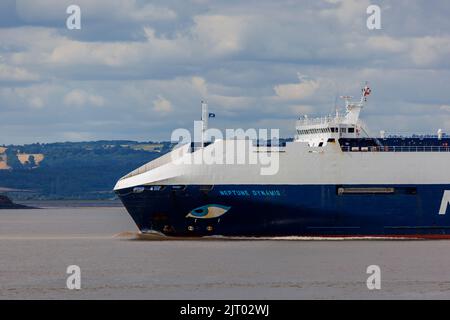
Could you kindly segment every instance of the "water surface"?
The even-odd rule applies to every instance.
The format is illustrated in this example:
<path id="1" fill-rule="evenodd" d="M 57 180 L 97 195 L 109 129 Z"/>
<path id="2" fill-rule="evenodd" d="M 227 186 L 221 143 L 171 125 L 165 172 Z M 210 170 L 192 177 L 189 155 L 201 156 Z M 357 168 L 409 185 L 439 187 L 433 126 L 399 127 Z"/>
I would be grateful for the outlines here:
<path id="1" fill-rule="evenodd" d="M 59 207 L 33 210 L 0 210 L 0 298 L 5 299 L 230 299 L 345 299 L 354 298 L 371 299 L 450 298 L 450 241 L 319 241 L 279 240 L 247 241 L 243 240 L 185 241 L 142 241 L 124 235 L 138 231 L 124 209 L 120 207 Z M 81 266 L 81 290 L 67 290 L 66 285 L 66 267 L 73 264 Z M 366 267 L 373 264 L 379 265 L 381 269 L 381 290 L 368 290 L 366 284 Z"/>

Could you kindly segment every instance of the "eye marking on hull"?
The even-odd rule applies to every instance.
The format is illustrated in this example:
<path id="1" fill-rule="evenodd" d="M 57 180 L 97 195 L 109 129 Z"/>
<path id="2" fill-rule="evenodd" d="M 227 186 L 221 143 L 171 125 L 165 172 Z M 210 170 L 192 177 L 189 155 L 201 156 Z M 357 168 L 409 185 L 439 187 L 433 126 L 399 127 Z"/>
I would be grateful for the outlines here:
<path id="1" fill-rule="evenodd" d="M 211 204 L 200 207 L 194 209 L 186 215 L 186 218 L 207 219 L 216 218 L 221 216 L 227 212 L 231 207 L 215 204 Z"/>

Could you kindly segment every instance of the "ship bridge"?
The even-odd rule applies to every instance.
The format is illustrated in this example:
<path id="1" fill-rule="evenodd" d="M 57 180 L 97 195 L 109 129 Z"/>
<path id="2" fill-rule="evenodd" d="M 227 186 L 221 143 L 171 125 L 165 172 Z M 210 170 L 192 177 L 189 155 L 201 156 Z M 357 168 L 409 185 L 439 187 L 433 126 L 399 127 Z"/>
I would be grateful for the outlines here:
<path id="1" fill-rule="evenodd" d="M 300 142 L 307 142 L 310 146 L 317 147 L 323 146 L 330 142 L 335 142 L 342 138 L 354 138 L 367 137 L 368 135 L 359 117 L 361 110 L 364 106 L 364 102 L 366 102 L 366 96 L 370 95 L 370 90 L 367 86 L 362 89 L 363 94 L 362 95 L 360 101 L 351 101 L 352 97 L 350 96 L 340 96 L 345 102 L 345 113 L 341 115 L 337 108 L 336 111 L 335 116 L 331 116 L 316 118 L 310 118 L 306 115 L 299 118 L 296 123 L 296 130 L 295 141 Z"/>

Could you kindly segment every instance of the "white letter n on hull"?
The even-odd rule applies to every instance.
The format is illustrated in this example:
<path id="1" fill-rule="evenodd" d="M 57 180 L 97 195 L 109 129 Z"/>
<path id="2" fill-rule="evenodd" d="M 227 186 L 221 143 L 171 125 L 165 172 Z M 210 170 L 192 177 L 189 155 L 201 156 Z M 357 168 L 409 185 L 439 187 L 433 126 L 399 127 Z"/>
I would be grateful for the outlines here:
<path id="1" fill-rule="evenodd" d="M 445 190 L 443 196 L 441 203 L 440 209 L 439 212 L 440 215 L 444 215 L 446 213 L 447 207 L 450 202 L 450 190 Z"/>

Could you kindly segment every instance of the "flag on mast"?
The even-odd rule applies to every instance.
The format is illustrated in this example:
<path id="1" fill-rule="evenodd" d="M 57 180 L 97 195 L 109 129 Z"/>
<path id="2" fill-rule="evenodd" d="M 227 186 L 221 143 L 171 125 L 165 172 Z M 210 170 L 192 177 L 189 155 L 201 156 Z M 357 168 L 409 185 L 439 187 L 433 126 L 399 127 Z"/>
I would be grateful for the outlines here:
<path id="1" fill-rule="evenodd" d="M 363 89 L 363 96 L 365 97 L 370 95 L 371 91 L 372 90 L 368 87 L 367 83 L 366 85 Z"/>
<path id="2" fill-rule="evenodd" d="M 363 92 L 361 100 L 367 101 L 367 95 L 368 97 L 371 93 L 371 90 L 367 83 L 366 81 L 366 84 L 364 88 L 362 90 L 362 94 Z"/>

